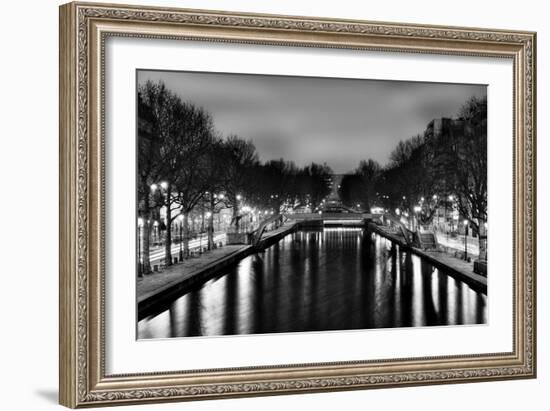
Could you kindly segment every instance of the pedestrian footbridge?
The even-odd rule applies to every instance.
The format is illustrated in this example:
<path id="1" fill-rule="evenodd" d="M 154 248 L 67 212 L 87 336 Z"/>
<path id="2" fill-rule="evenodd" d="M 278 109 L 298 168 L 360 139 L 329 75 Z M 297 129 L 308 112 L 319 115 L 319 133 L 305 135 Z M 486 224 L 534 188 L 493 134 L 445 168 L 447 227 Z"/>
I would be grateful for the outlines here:
<path id="1" fill-rule="evenodd" d="M 340 212 L 321 212 L 319 213 L 289 213 L 274 215 L 262 221 L 256 229 L 250 235 L 250 243 L 255 246 L 259 244 L 263 235 L 267 232 L 285 225 L 291 225 L 306 228 L 339 227 L 365 227 L 371 221 L 381 216 L 369 213 L 347 212 L 344 213 Z"/>
<path id="2" fill-rule="evenodd" d="M 412 231 L 401 222 L 397 217 L 390 214 L 377 214 L 348 211 L 344 212 L 326 212 L 322 211 L 317 213 L 286 213 L 271 216 L 261 222 L 256 229 L 251 232 L 243 233 L 246 237 L 246 243 L 256 246 L 258 246 L 265 233 L 280 229 L 293 227 L 306 228 L 343 227 L 367 227 L 369 223 L 373 223 L 385 228 L 384 229 L 403 239 L 407 245 L 424 249 L 437 249 L 438 245 L 435 235 L 429 232 Z"/>
<path id="3" fill-rule="evenodd" d="M 295 213 L 286 215 L 288 219 L 300 222 L 313 223 L 318 223 L 324 225 L 352 225 L 363 226 L 367 222 L 379 217 L 378 215 L 368 213 L 352 212 L 342 213 L 323 212 L 319 213 Z"/>

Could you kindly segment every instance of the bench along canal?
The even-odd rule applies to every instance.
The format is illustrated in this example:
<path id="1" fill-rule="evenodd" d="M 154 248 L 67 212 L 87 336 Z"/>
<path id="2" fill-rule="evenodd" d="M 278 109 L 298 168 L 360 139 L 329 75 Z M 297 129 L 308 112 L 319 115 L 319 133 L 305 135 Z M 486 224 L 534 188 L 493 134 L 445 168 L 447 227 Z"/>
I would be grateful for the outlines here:
<path id="1" fill-rule="evenodd" d="M 157 338 L 311 331 L 362 329 L 467 324 L 485 324 L 487 317 L 487 297 L 444 271 L 433 266 L 388 240 L 363 228 L 326 228 L 319 230 L 301 230 L 289 234 L 262 252 L 248 256 L 232 267 L 170 302 L 155 314 L 144 318 L 138 324 L 138 338 Z"/>

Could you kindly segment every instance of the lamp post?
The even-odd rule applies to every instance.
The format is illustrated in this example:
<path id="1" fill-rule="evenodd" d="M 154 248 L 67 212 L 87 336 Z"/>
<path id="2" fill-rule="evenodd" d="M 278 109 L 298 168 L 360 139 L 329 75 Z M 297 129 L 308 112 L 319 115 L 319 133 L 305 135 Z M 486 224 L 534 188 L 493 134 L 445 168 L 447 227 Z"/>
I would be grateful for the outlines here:
<path id="1" fill-rule="evenodd" d="M 437 218 L 437 223 L 434 223 L 434 218 L 432 218 L 431 224 L 434 230 L 439 230 L 440 228 L 440 214 L 438 206 L 438 196 L 439 195 L 435 194 L 432 196 L 433 204 L 433 213 Z M 428 204 L 428 209 L 431 213 L 431 208 Z"/>
<path id="2" fill-rule="evenodd" d="M 213 223 L 213 213 L 209 211 L 205 213 L 205 216 L 207 220 L 207 230 L 206 228 L 207 236 L 207 250 L 211 250 L 213 247 L 214 230 Z"/>
<path id="3" fill-rule="evenodd" d="M 248 230 L 250 222 L 250 217 L 249 212 L 250 214 L 251 209 L 249 206 L 245 205 L 246 206 L 241 207 L 239 211 L 240 211 L 240 215 L 244 216 L 243 217 L 243 220 L 242 225 L 243 223 L 243 228 L 246 232 Z"/>
<path id="4" fill-rule="evenodd" d="M 242 199 L 242 195 L 238 194 L 236 194 L 235 199 L 236 200 L 234 206 L 234 213 L 233 217 L 235 220 L 235 229 L 237 233 L 240 232 L 241 225 L 240 218 L 240 202 Z"/>
<path id="5" fill-rule="evenodd" d="M 158 183 L 154 183 L 150 185 L 151 194 L 154 195 L 159 189 L 159 194 L 162 200 L 161 205 L 165 207 L 166 242 L 165 247 L 166 255 L 165 260 L 167 260 L 169 266 L 171 263 L 171 258 L 169 257 L 171 244 L 171 226 L 170 191 L 170 186 L 168 182 L 164 181 Z M 157 241 L 160 241 L 160 229 L 161 228 L 157 227 Z"/>
<path id="6" fill-rule="evenodd" d="M 451 211 L 452 209 L 452 202 L 454 199 L 453 195 L 449 195 L 448 197 L 448 201 L 446 202 L 445 203 L 445 224 L 447 225 L 446 229 L 447 233 L 447 240 L 449 237 L 449 232 L 452 231 L 452 221 L 450 225 L 448 220 L 452 220 L 448 217 L 448 208 L 449 202 L 451 205 Z"/>
<path id="7" fill-rule="evenodd" d="M 467 260 L 467 235 L 468 225 L 468 221 L 466 218 L 464 221 L 464 240 L 465 238 L 464 245 L 464 259 Z"/>
<path id="8" fill-rule="evenodd" d="M 416 206 L 414 207 L 415 217 L 415 230 L 418 231 L 418 225 L 419 227 L 418 219 L 418 215 L 421 210 L 421 208 L 420 206 Z"/>
<path id="9" fill-rule="evenodd" d="M 217 214 L 217 227 L 217 231 L 221 231 L 221 210 L 225 208 L 225 204 L 224 199 L 225 199 L 225 195 L 224 193 L 220 193 L 218 194 L 214 194 L 214 198 L 218 198 L 220 203 L 223 203 L 218 209 L 217 213 L 215 211 L 215 207 L 213 211 L 214 214 Z"/>
<path id="10" fill-rule="evenodd" d="M 141 240 L 143 223 L 143 219 L 141 217 L 139 218 L 138 219 L 138 228 L 137 241 L 138 261 L 138 277 L 142 277 L 143 275 L 142 255 L 141 250 Z"/>
<path id="11" fill-rule="evenodd" d="M 184 257 L 183 254 L 183 215 L 180 214 L 178 218 L 180 224 L 179 225 L 179 260 L 182 261 Z"/>
<path id="12" fill-rule="evenodd" d="M 153 237 L 155 242 L 158 242 L 159 238 L 159 232 L 158 225 L 159 225 L 158 221 L 154 221 L 153 225 L 154 229 L 153 233 L 154 233 Z"/>
<path id="13" fill-rule="evenodd" d="M 201 233 L 199 228 L 198 238 L 199 236 L 199 254 L 202 254 L 202 231 Z M 196 217 L 194 221 L 198 226 L 199 221 L 198 217 L 197 219 Z"/>
<path id="14" fill-rule="evenodd" d="M 202 254 L 202 233 L 199 233 L 199 254 Z"/>

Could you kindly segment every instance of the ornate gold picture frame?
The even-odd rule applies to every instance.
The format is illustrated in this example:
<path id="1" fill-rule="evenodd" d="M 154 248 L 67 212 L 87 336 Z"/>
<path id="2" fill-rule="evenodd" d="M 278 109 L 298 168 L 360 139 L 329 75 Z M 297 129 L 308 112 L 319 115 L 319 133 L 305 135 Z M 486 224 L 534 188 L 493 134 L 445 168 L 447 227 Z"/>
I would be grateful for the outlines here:
<path id="1" fill-rule="evenodd" d="M 536 377 L 536 111 L 536 34 L 531 32 L 323 19 L 299 17 L 84 3 L 70 3 L 60 7 L 60 377 L 60 403 L 70 408 L 137 403 L 360 389 L 528 378 Z M 513 235 L 513 251 L 513 276 L 512 351 L 481 354 L 359 360 L 337 362 L 272 365 L 267 357 L 264 366 L 182 370 L 111 375 L 106 373 L 105 258 L 105 182 L 105 42 L 114 37 L 249 44 L 265 47 L 279 46 L 341 49 L 433 55 L 468 56 L 507 59 L 513 63 L 513 184 L 513 221 L 504 225 Z"/>

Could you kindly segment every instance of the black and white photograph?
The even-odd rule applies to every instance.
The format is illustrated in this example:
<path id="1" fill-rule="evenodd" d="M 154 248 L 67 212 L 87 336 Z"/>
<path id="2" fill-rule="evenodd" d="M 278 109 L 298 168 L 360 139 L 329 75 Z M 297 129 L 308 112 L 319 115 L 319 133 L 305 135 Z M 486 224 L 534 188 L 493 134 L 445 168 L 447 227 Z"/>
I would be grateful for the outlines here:
<path id="1" fill-rule="evenodd" d="M 487 193 L 487 87 L 483 84 L 465 84 L 250 74 L 141 70 L 136 72 L 136 253 L 137 339 L 143 339 L 427 327 L 484 325 L 488 323 L 487 254 L 488 202 Z"/>

